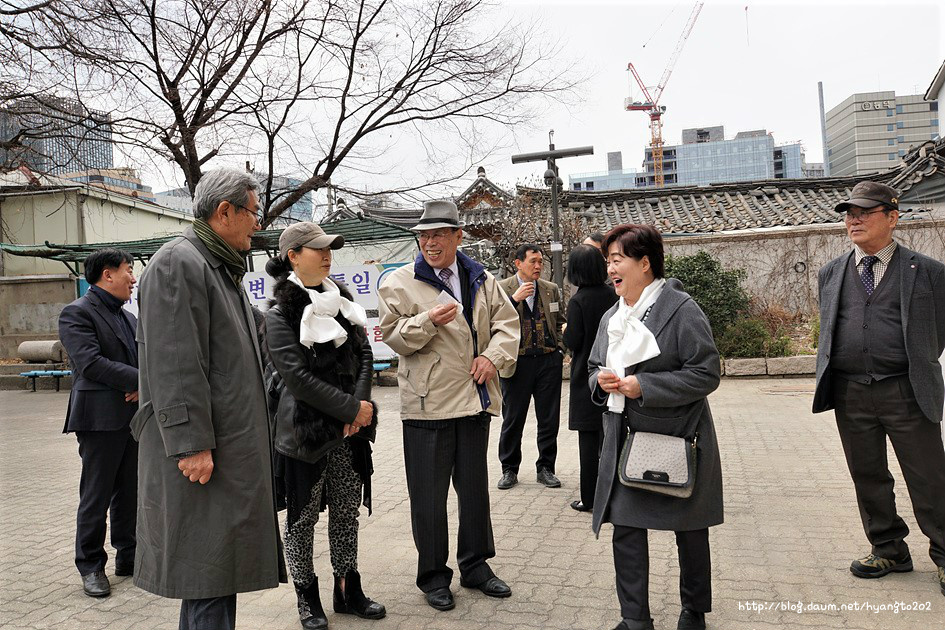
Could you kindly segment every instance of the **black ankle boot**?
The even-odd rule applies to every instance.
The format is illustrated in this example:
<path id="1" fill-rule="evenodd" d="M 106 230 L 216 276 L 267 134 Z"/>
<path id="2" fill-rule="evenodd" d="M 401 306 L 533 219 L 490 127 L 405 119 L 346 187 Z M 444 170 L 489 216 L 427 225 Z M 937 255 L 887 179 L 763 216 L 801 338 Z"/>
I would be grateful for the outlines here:
<path id="1" fill-rule="evenodd" d="M 310 584 L 303 588 L 296 583 L 294 585 L 298 600 L 298 607 L 301 625 L 304 630 L 325 630 L 329 627 L 327 617 L 321 605 L 318 587 L 318 580 L 316 576 Z"/>
<path id="2" fill-rule="evenodd" d="M 365 619 L 382 619 L 386 614 L 385 607 L 365 596 L 362 590 L 360 573 L 352 570 L 344 576 L 345 584 L 344 593 L 341 588 L 339 575 L 334 577 L 334 588 L 333 605 L 335 613 L 352 614 Z"/>

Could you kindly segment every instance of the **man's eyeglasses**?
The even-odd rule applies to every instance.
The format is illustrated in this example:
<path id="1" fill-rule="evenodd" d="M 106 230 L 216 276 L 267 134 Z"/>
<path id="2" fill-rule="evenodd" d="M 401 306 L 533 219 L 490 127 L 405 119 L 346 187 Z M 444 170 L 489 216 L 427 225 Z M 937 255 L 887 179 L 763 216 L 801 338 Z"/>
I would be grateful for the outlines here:
<path id="1" fill-rule="evenodd" d="M 883 207 L 882 207 L 871 210 L 848 211 L 843 214 L 846 221 L 859 220 L 864 220 L 873 214 L 881 212 L 889 212 L 890 209 Z"/>
<path id="2" fill-rule="evenodd" d="M 259 209 L 254 211 L 244 206 L 231 201 L 231 204 L 238 209 L 244 210 L 254 216 L 256 221 L 261 224 L 262 219 L 262 215 Z"/>
<path id="3" fill-rule="evenodd" d="M 438 230 L 427 231 L 421 232 L 418 236 L 418 240 L 425 241 L 432 239 L 441 240 L 453 235 L 456 230 L 450 229 L 440 229 Z"/>

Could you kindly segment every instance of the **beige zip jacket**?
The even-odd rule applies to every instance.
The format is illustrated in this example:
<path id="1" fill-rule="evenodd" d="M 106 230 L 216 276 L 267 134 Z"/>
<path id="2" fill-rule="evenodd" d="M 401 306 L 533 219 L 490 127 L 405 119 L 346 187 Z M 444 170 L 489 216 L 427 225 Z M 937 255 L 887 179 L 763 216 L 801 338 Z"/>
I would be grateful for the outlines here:
<path id="1" fill-rule="evenodd" d="M 437 298 L 442 290 L 428 265 L 419 260 L 414 264 L 406 265 L 391 273 L 379 289 L 379 324 L 384 340 L 399 356 L 398 381 L 401 397 L 401 419 L 426 420 L 450 419 L 478 414 L 483 410 L 479 393 L 470 373 L 474 357 L 472 332 L 462 312 L 450 323 L 437 327 L 429 318 L 428 311 L 438 304 Z M 478 334 L 478 354 L 489 359 L 504 378 L 514 374 L 520 336 L 518 314 L 492 275 L 462 253 L 457 253 L 466 269 L 471 269 L 472 284 L 476 285 L 473 310 L 473 322 Z M 497 377 L 487 384 L 490 403 L 486 411 L 492 415 L 500 415 L 501 394 Z"/>

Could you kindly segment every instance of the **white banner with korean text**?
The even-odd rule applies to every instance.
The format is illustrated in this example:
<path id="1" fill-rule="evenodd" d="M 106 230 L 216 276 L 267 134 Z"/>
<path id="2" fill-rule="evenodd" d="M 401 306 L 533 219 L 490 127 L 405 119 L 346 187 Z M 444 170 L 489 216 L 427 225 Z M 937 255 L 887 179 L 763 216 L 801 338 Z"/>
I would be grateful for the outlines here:
<path id="1" fill-rule="evenodd" d="M 352 265 L 333 267 L 331 277 L 336 281 L 346 285 L 357 303 L 364 307 L 368 316 L 366 330 L 372 349 L 375 361 L 384 361 L 394 357 L 395 353 L 381 340 L 381 333 L 378 324 L 378 304 L 377 289 L 389 273 L 406 263 L 382 264 Z M 243 279 L 243 286 L 251 304 L 263 311 L 267 310 L 269 301 L 272 297 L 275 280 L 264 272 L 255 271 L 246 273 Z M 138 294 L 136 285 L 131 300 L 125 305 L 126 309 L 137 316 L 138 312 Z"/>

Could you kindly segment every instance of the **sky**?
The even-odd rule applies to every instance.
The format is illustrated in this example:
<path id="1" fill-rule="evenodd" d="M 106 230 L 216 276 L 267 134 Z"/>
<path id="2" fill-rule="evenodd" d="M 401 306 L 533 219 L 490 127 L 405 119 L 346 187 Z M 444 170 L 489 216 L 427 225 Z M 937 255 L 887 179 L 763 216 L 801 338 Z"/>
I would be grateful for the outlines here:
<path id="1" fill-rule="evenodd" d="M 731 3 L 706 1 L 659 102 L 668 108 L 662 119 L 664 143 L 679 144 L 683 128 L 724 125 L 726 139 L 743 130 L 767 129 L 778 143 L 802 142 L 808 162 L 823 162 L 817 83 L 823 81 L 826 111 L 854 93 L 885 90 L 903 94 L 924 94 L 945 57 L 945 14 L 937 3 L 849 2 L 747 2 Z M 606 152 L 622 151 L 624 169 L 640 169 L 645 146 L 651 141 L 647 114 L 622 110 L 627 95 L 643 101 L 626 67 L 631 61 L 649 87 L 657 85 L 695 3 L 691 2 L 575 2 L 532 0 L 507 0 L 504 8 L 516 16 L 539 18 L 548 37 L 560 38 L 565 58 L 577 58 L 587 74 L 582 103 L 573 107 L 551 106 L 531 130 L 517 130 L 508 156 L 499 155 L 485 165 L 489 179 L 507 186 L 542 174 L 544 164 L 511 165 L 511 153 L 547 150 L 548 129 L 553 129 L 556 148 L 594 145 L 594 156 L 563 159 L 558 165 L 566 185 L 568 174 L 606 170 Z"/>
<path id="2" fill-rule="evenodd" d="M 817 83 L 823 81 L 826 111 L 854 93 L 892 89 L 896 94 L 924 94 L 945 57 L 945 12 L 935 2 L 881 2 L 836 0 L 788 2 L 744 0 L 737 3 L 710 0 L 705 2 L 659 102 L 667 108 L 663 118 L 664 143 L 679 144 L 683 128 L 724 125 L 726 139 L 740 131 L 767 129 L 778 143 L 802 142 L 808 162 L 823 162 Z M 533 124 L 508 130 L 499 148 L 487 159 L 469 164 L 469 175 L 453 184 L 424 193 L 429 197 L 458 195 L 473 181 L 477 165 L 485 167 L 490 179 L 509 190 L 517 183 L 536 184 L 545 169 L 544 163 L 511 165 L 512 154 L 547 150 L 549 130 L 553 129 L 556 148 L 593 145 L 595 155 L 561 160 L 558 165 L 566 185 L 569 174 L 607 170 L 606 153 L 621 150 L 624 169 L 639 169 L 650 137 L 647 114 L 623 110 L 624 98 L 644 99 L 626 67 L 631 61 L 649 87 L 658 83 L 692 11 L 694 2 L 538 0 L 498 0 L 498 7 L 487 19 L 501 21 L 537 22 L 544 41 L 558 43 L 560 64 L 574 65 L 582 84 L 573 104 L 544 103 Z M 424 182 L 424 160 L 409 155 L 410 138 L 401 135 L 396 148 L 405 152 L 390 172 L 370 176 L 344 168 L 332 179 L 352 188 L 367 191 Z M 145 175 L 157 191 L 184 184 L 182 176 L 164 169 Z"/>

